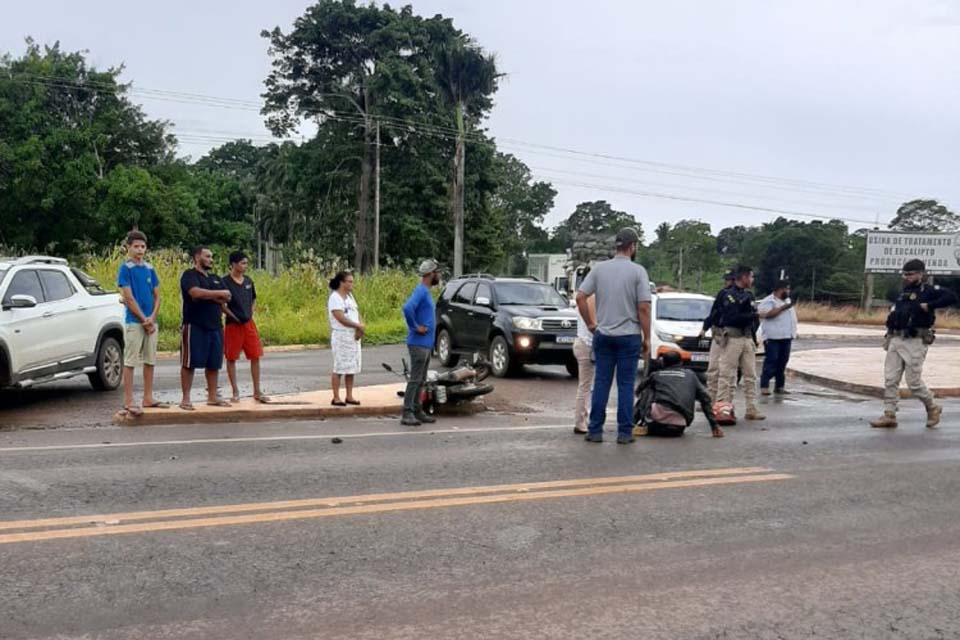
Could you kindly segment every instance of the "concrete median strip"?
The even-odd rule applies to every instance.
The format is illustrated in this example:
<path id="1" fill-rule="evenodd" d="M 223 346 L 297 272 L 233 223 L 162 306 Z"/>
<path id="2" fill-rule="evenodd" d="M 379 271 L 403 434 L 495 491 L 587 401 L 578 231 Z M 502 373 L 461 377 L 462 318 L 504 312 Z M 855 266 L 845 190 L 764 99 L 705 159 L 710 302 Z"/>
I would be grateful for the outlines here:
<path id="1" fill-rule="evenodd" d="M 0 544 L 6 544 L 202 528 L 236 525 L 269 523 L 318 518 L 531 501 L 549 499 L 642 492 L 663 489 L 711 486 L 786 480 L 795 476 L 757 467 L 695 470 L 631 476 L 581 479 L 456 488 L 230 505 L 0 522 L 0 530 L 12 532 L 0 535 Z"/>
<path id="2" fill-rule="evenodd" d="M 789 373 L 806 381 L 847 392 L 882 397 L 885 352 L 879 345 L 875 348 L 836 348 L 799 351 L 792 355 L 788 369 Z M 940 344 L 939 340 L 929 350 L 924 367 L 924 381 L 938 397 L 960 397 L 960 346 L 955 343 Z M 901 397 L 909 397 L 910 393 L 902 380 L 900 392 Z"/>
<path id="3" fill-rule="evenodd" d="M 358 387 L 354 392 L 361 405 L 341 407 L 331 405 L 332 391 L 314 391 L 297 394 L 271 396 L 272 402 L 264 404 L 251 398 L 244 398 L 228 407 L 209 406 L 204 401 L 194 401 L 194 410 L 184 410 L 176 405 L 167 409 L 144 408 L 142 416 L 136 417 L 118 412 L 114 417 L 114 423 L 123 426 L 169 425 L 184 424 L 243 422 L 264 420 L 321 418 L 347 416 L 369 416 L 398 415 L 402 410 L 402 398 L 396 394 L 404 388 L 403 383 Z M 203 391 L 195 390 L 194 395 L 198 397 Z"/>

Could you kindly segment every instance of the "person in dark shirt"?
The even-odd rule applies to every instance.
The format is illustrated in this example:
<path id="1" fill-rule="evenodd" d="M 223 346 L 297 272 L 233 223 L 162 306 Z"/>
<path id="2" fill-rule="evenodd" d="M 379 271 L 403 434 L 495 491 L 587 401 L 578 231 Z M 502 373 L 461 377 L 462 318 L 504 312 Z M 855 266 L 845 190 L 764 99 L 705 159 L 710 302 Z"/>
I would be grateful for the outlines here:
<path id="1" fill-rule="evenodd" d="M 639 385 L 635 417 L 638 426 L 633 430 L 636 436 L 680 437 L 693 420 L 697 401 L 709 424 L 714 437 L 724 437 L 723 431 L 716 421 L 712 407 L 712 399 L 694 371 L 682 367 L 682 360 L 679 353 L 671 351 L 665 354 L 657 361 L 652 361 L 649 373 Z"/>
<path id="2" fill-rule="evenodd" d="M 750 267 L 740 266 L 735 271 L 736 280 L 734 286 L 722 292 L 719 319 L 720 332 L 714 334 L 714 340 L 719 342 L 722 350 L 716 402 L 733 403 L 738 370 L 743 372 L 744 391 L 747 408 L 745 414 L 746 420 L 764 420 L 765 416 L 761 414 L 756 404 L 757 388 L 756 349 L 755 334 L 759 319 L 753 294 L 749 291 L 754 281 L 754 273 Z"/>
<path id="3" fill-rule="evenodd" d="M 935 428 L 940 422 L 942 407 L 935 402 L 933 395 L 922 380 L 922 370 L 928 348 L 935 339 L 934 327 L 937 309 L 948 307 L 957 302 L 957 296 L 951 291 L 925 284 L 926 275 L 924 261 L 913 259 L 906 262 L 903 267 L 903 289 L 887 319 L 887 332 L 884 343 L 886 354 L 884 369 L 885 386 L 884 397 L 884 416 L 869 423 L 876 428 L 896 428 L 900 381 L 905 376 L 912 396 L 918 398 L 926 407 L 928 428 Z"/>
<path id="4" fill-rule="evenodd" d="M 256 289 L 253 281 L 245 275 L 249 264 L 248 257 L 241 251 L 235 251 L 229 256 L 230 274 L 223 281 L 232 298 L 225 306 L 226 324 L 224 335 L 224 352 L 227 362 L 227 371 L 232 390 L 231 403 L 239 402 L 240 398 L 237 380 L 236 364 L 242 352 L 250 363 L 254 399 L 258 402 L 268 402 L 261 390 L 260 363 L 263 353 L 262 345 L 254 318 L 256 307 Z"/>
<path id="5" fill-rule="evenodd" d="M 201 246 L 192 251 L 194 266 L 182 274 L 180 282 L 181 292 L 183 300 L 181 338 L 181 380 L 182 398 L 180 409 L 194 410 L 190 397 L 195 369 L 204 368 L 207 388 L 207 403 L 212 406 L 229 406 L 228 402 L 218 396 L 218 376 L 223 360 L 223 346 L 222 305 L 231 301 L 231 293 L 225 287 L 221 279 L 210 271 L 213 263 L 213 255 L 209 248 Z"/>

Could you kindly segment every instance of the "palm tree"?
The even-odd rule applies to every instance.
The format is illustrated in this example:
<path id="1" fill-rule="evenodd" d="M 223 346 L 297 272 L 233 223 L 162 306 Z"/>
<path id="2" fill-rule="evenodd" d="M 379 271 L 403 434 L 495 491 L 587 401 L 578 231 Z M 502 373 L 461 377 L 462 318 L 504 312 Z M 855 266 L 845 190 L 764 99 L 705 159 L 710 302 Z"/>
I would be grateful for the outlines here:
<path id="1" fill-rule="evenodd" d="M 477 121 L 492 105 L 491 95 L 496 91 L 498 81 L 502 74 L 498 74 L 495 56 L 485 52 L 466 38 L 461 38 L 448 45 L 443 45 L 437 50 L 436 73 L 442 99 L 453 113 L 456 126 L 456 146 L 453 163 L 452 198 L 451 206 L 454 225 L 454 276 L 460 276 L 463 272 L 464 238 L 464 196 L 465 148 L 467 133 L 471 123 Z"/>

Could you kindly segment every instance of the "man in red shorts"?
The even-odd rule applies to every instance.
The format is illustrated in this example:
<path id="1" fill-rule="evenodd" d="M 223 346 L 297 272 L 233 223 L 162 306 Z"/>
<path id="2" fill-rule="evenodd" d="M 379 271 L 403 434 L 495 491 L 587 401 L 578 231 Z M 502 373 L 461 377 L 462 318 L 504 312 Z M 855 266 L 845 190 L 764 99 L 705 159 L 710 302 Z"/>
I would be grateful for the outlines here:
<path id="1" fill-rule="evenodd" d="M 226 322 L 224 345 L 224 354 L 227 361 L 227 371 L 232 390 L 231 402 L 238 402 L 240 397 L 237 379 L 236 365 L 242 351 L 250 363 L 253 386 L 253 396 L 256 401 L 263 402 L 267 401 L 261 390 L 260 381 L 260 359 L 264 353 L 256 325 L 253 319 L 256 306 L 256 291 L 253 281 L 245 275 L 248 267 L 248 257 L 241 251 L 236 251 L 229 256 L 230 274 L 222 281 L 231 294 L 230 300 L 224 307 Z"/>

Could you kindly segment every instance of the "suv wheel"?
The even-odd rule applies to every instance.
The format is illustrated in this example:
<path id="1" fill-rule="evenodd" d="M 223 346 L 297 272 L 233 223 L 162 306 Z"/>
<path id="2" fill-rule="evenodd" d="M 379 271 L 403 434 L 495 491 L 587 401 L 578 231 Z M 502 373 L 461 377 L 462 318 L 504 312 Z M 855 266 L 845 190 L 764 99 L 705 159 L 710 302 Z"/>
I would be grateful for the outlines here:
<path id="1" fill-rule="evenodd" d="M 512 356 L 506 339 L 501 335 L 497 335 L 493 340 L 490 347 L 490 363 L 491 371 L 495 377 L 501 378 L 505 377 L 515 370 L 515 366 L 512 362 Z"/>
<path id="2" fill-rule="evenodd" d="M 571 377 L 575 378 L 579 378 L 579 364 L 576 359 L 571 357 L 572 358 L 568 359 L 565 365 L 568 373 Z"/>
<path id="3" fill-rule="evenodd" d="M 444 328 L 440 330 L 437 339 L 437 356 L 442 366 L 447 367 L 453 367 L 459 362 L 459 355 L 453 353 L 452 343 L 452 339 L 448 330 Z"/>
<path id="4" fill-rule="evenodd" d="M 122 379 L 123 355 L 122 347 L 116 338 L 107 336 L 103 339 L 98 352 L 96 362 L 97 371 L 87 375 L 93 388 L 99 391 L 111 391 L 118 388 Z"/>

